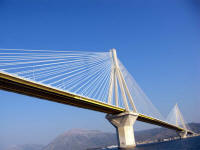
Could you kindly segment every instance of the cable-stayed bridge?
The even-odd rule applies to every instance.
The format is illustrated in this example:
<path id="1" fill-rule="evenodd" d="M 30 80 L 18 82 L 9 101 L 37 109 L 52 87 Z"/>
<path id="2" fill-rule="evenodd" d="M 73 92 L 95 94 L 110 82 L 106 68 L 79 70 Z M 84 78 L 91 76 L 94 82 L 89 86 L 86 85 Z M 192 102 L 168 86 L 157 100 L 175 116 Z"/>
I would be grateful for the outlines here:
<path id="1" fill-rule="evenodd" d="M 175 107 L 169 115 L 167 120 L 163 118 L 159 112 L 154 106 L 138 85 L 134 79 L 119 60 L 117 56 L 115 48 L 108 52 L 92 52 L 70 51 L 35 50 L 2 49 L 0 51 L 0 89 L 36 97 L 60 103 L 88 109 L 105 113 L 107 113 L 106 118 L 116 127 L 119 141 L 119 146 L 122 148 L 126 148 L 135 146 L 133 126 L 136 120 L 172 129 L 178 132 L 181 137 L 186 137 L 187 134 L 195 134 L 186 127 L 183 117 L 177 105 Z"/>

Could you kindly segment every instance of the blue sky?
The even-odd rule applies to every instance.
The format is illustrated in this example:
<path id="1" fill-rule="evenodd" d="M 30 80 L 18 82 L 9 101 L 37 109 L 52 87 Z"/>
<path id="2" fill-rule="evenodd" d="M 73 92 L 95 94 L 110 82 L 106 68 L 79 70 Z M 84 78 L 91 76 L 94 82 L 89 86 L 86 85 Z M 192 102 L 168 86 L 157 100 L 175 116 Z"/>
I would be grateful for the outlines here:
<path id="1" fill-rule="evenodd" d="M 94 51 L 108 51 L 112 48 L 116 48 L 119 58 L 134 77 L 140 86 L 163 115 L 166 115 L 177 101 L 186 120 L 196 122 L 200 122 L 200 112 L 199 108 L 200 104 L 200 68 L 200 2 L 196 0 L 128 0 L 124 1 L 120 0 L 57 0 L 0 0 L 0 48 L 33 49 L 71 50 Z M 0 128 L 0 148 L 6 145 L 14 144 L 35 143 L 47 143 L 61 133 L 69 129 L 74 128 L 94 129 L 106 131 L 115 131 L 112 127 L 104 118 L 105 114 L 50 102 L 3 91 L 0 91 L 0 117 L 1 121 Z"/>

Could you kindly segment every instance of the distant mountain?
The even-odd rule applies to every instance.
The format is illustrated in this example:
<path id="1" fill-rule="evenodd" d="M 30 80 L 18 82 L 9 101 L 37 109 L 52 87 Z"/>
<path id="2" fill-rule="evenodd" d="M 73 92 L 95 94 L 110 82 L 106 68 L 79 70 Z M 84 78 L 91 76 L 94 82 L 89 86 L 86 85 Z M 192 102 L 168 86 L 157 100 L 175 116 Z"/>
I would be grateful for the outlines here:
<path id="1" fill-rule="evenodd" d="M 164 128 L 153 128 L 155 129 L 151 129 L 140 131 L 136 131 L 135 134 L 136 141 L 139 142 L 153 140 L 161 140 L 167 138 L 175 137 L 178 136 L 176 132 L 173 130 L 168 129 Z M 200 133 L 200 123 L 189 123 L 188 125 L 192 131 L 194 131 L 196 133 Z"/>
<path id="2" fill-rule="evenodd" d="M 43 145 L 31 144 L 25 144 L 27 145 L 22 145 L 12 146 L 6 150 L 42 150 L 43 149 Z"/>
<path id="3" fill-rule="evenodd" d="M 115 134 L 113 133 L 107 133 L 99 131 L 93 130 L 89 130 L 73 129 L 59 136 L 53 141 L 44 148 L 43 150 L 85 150 L 91 148 L 104 147 L 110 145 L 117 144 L 117 139 Z"/>
<path id="4" fill-rule="evenodd" d="M 73 129 L 59 136 L 49 144 L 48 145 L 44 147 L 40 145 L 27 145 L 14 147 L 7 150 L 88 150 L 93 148 L 104 147 L 112 145 L 117 145 L 117 141 L 116 134 L 114 133 L 107 133 L 99 131 L 93 130 L 89 130 Z M 137 131 L 135 132 L 136 142 L 148 141 L 153 140 L 168 138 L 177 136 L 177 133 L 172 130 L 167 129 L 163 128 L 157 128 L 153 129 L 145 130 L 141 131 Z M 200 133 L 200 123 L 190 123 L 189 126 L 191 130 L 197 133 Z"/>

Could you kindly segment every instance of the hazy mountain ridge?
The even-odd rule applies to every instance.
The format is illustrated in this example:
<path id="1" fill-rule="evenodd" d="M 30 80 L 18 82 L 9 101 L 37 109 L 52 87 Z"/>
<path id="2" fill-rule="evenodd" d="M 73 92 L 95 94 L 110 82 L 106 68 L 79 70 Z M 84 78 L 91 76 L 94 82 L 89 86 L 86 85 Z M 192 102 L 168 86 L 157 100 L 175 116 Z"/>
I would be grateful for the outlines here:
<path id="1" fill-rule="evenodd" d="M 88 148 L 101 147 L 103 147 L 109 145 L 116 144 L 115 140 L 116 142 L 117 140 L 115 134 L 111 133 L 107 133 L 99 131 L 93 130 L 87 130 L 73 129 L 59 136 L 53 141 L 44 148 L 43 150 L 84 150 Z"/>
<path id="2" fill-rule="evenodd" d="M 107 133 L 95 130 L 89 130 L 73 129 L 61 135 L 56 138 L 46 146 L 36 145 L 28 145 L 13 147 L 13 149 L 6 149 L 9 150 L 84 150 L 92 148 L 103 147 L 109 146 L 112 145 L 117 145 L 117 138 L 115 133 Z M 137 142 L 160 139 L 162 139 L 177 136 L 177 133 L 172 130 L 171 130 L 164 128 L 153 128 L 155 129 L 151 129 L 140 131 L 136 131 L 135 133 L 135 137 Z M 189 125 L 191 130 L 197 133 L 200 133 L 200 123 L 190 123 Z"/>
<path id="3" fill-rule="evenodd" d="M 140 131 L 136 131 L 135 134 L 136 141 L 140 142 L 143 141 L 154 140 L 158 139 L 158 140 L 167 138 L 174 137 L 178 136 L 177 133 L 172 130 L 165 128 L 153 128 L 155 129 L 151 129 Z M 194 131 L 196 133 L 200 133 L 200 123 L 189 123 L 188 125 L 192 131 Z"/>

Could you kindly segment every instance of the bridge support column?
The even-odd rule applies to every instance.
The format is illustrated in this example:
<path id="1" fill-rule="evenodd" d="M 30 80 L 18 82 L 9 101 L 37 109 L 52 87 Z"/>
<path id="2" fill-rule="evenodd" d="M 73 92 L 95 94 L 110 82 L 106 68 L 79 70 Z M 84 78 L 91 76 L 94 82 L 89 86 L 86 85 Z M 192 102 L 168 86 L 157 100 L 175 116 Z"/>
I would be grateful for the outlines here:
<path id="1" fill-rule="evenodd" d="M 106 119 L 116 128 L 118 140 L 118 144 L 120 148 L 121 149 L 123 150 L 130 149 L 136 146 L 134 134 L 134 131 L 133 126 L 138 116 L 138 114 L 133 112 L 123 112 L 125 113 L 121 113 L 116 115 L 107 114 L 106 117 Z"/>
<path id="2" fill-rule="evenodd" d="M 183 132 L 178 132 L 178 136 L 179 135 L 181 139 L 187 138 L 187 131 L 181 131 Z"/>

